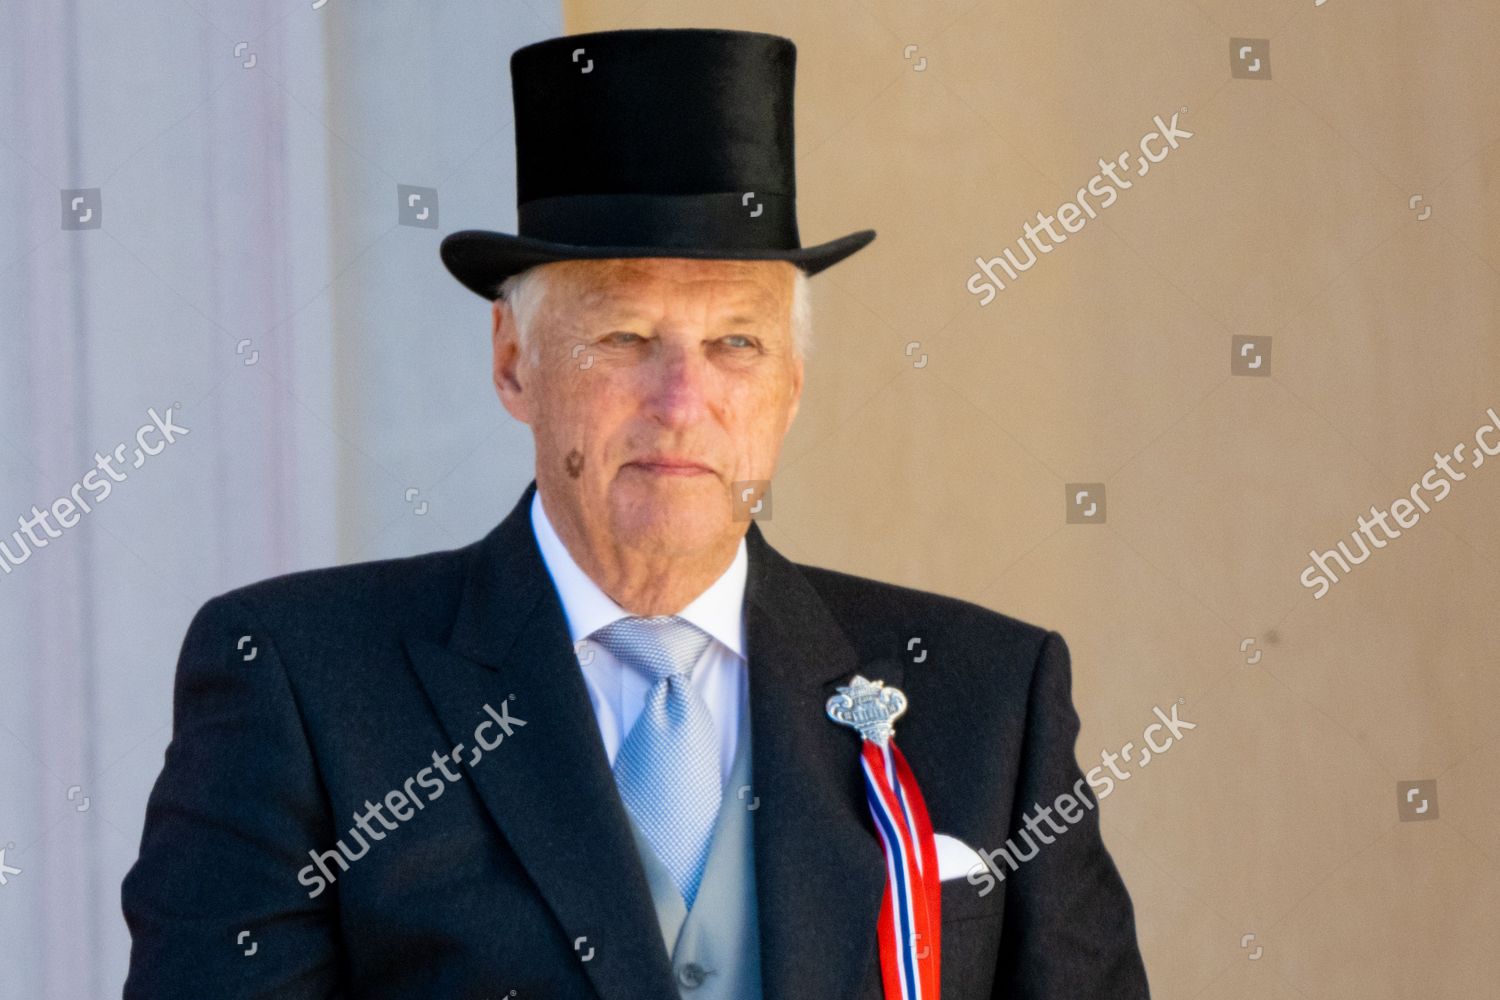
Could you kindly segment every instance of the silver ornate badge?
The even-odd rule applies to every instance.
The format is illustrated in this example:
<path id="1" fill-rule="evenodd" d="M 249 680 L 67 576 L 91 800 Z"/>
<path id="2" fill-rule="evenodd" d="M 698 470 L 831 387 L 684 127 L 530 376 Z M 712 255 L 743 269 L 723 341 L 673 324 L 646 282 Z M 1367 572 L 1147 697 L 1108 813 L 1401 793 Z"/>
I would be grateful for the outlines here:
<path id="1" fill-rule="evenodd" d="M 840 686 L 837 694 L 827 701 L 826 710 L 831 720 L 857 729 L 863 738 L 884 746 L 894 735 L 894 721 L 906 711 L 908 701 L 903 692 L 893 687 L 887 688 L 881 680 L 872 681 L 856 673 L 847 686 Z"/>

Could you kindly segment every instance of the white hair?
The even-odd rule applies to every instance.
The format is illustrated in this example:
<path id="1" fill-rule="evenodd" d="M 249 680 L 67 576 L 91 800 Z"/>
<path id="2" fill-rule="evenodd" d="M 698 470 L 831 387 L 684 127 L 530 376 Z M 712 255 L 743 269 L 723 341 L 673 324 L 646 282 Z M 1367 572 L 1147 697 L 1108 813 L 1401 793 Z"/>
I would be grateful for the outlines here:
<path id="1" fill-rule="evenodd" d="M 512 311 L 522 351 L 533 366 L 540 365 L 540 342 L 531 333 L 535 318 L 549 286 L 548 270 L 544 265 L 536 265 L 504 279 L 498 287 L 497 301 L 507 301 Z M 793 350 L 796 357 L 805 360 L 811 351 L 811 306 L 808 276 L 801 268 L 794 266 L 794 279 L 790 315 Z"/>

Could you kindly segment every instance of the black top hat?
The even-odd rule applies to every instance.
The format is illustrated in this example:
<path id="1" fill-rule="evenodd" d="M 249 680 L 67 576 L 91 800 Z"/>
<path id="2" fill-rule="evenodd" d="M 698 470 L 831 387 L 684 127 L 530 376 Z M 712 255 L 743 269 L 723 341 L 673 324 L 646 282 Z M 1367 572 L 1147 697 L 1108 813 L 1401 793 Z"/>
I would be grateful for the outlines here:
<path id="1" fill-rule="evenodd" d="M 518 235 L 469 229 L 449 234 L 439 247 L 443 263 L 464 286 L 492 300 L 502 279 L 537 264 L 568 258 L 675 257 L 790 261 L 811 276 L 869 244 L 876 232 L 866 229 L 815 246 L 801 247 L 795 208 L 793 97 L 796 48 L 791 39 L 767 33 L 713 29 L 629 29 L 569 35 L 524 46 L 511 55 L 517 161 Z"/>

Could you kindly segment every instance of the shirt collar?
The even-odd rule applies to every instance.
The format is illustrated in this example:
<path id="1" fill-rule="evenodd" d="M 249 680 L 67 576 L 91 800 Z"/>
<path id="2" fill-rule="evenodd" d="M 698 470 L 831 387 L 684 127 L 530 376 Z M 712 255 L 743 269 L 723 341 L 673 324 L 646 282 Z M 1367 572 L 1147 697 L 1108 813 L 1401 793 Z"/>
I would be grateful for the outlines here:
<path id="1" fill-rule="evenodd" d="M 559 595 L 574 644 L 598 629 L 630 614 L 605 593 L 578 565 L 554 529 L 544 509 L 539 487 L 534 494 L 530 509 L 532 526 L 542 557 Z M 745 658 L 743 602 L 748 564 L 746 543 L 742 536 L 733 560 L 725 572 L 678 614 L 741 657 Z"/>

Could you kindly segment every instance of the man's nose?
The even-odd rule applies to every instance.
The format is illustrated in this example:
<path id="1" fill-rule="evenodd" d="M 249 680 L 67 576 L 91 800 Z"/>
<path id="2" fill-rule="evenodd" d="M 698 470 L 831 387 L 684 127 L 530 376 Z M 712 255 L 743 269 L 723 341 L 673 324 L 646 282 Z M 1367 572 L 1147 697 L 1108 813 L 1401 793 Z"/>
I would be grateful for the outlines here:
<path id="1" fill-rule="evenodd" d="M 663 421 L 670 423 L 693 419 L 702 411 L 711 390 L 712 368 L 699 347 L 657 340 L 658 347 L 645 367 L 647 404 Z"/>

